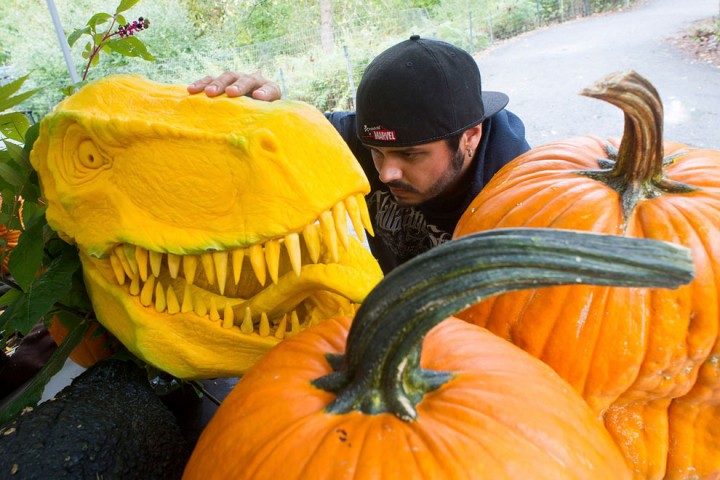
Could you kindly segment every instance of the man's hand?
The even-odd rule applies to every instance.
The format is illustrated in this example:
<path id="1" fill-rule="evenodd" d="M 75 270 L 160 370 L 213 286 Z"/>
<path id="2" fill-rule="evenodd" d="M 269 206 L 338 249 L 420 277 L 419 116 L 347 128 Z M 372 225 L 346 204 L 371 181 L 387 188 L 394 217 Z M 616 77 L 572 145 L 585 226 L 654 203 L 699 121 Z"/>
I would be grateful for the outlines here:
<path id="1" fill-rule="evenodd" d="M 258 100 L 269 101 L 279 100 L 281 97 L 281 90 L 277 84 L 267 79 L 259 73 L 251 74 L 229 71 L 227 71 L 216 77 L 208 76 L 196 81 L 187 87 L 189 93 L 193 94 L 203 92 L 209 97 L 219 96 L 223 93 L 230 97 L 249 96 Z"/>

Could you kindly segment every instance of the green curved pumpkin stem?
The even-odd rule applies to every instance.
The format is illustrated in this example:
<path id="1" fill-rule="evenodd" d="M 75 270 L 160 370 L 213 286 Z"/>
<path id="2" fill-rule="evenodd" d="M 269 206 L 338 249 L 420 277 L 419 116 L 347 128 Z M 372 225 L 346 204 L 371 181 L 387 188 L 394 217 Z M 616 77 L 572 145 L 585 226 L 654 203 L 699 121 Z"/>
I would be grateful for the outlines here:
<path id="1" fill-rule="evenodd" d="M 614 166 L 609 170 L 579 172 L 607 184 L 621 195 L 625 218 L 629 218 L 632 211 L 641 199 L 657 197 L 663 193 L 685 193 L 696 190 L 694 187 L 669 180 L 663 176 L 664 161 L 663 134 L 663 106 L 658 92 L 648 80 L 633 71 L 610 74 L 582 91 L 582 95 L 603 100 L 620 108 L 624 113 L 624 130 L 620 145 L 616 155 Z"/>
<path id="2" fill-rule="evenodd" d="M 390 412 L 407 421 L 416 418 L 416 406 L 426 393 L 436 389 L 452 378 L 452 372 L 438 372 L 422 369 L 419 364 L 422 341 L 429 330 L 446 318 L 490 296 L 514 290 L 568 284 L 589 284 L 632 287 L 674 288 L 693 279 L 693 266 L 688 249 L 660 241 L 551 229 L 516 228 L 491 230 L 462 237 L 432 249 L 391 272 L 373 289 L 357 312 L 349 333 L 345 354 L 328 359 L 335 372 L 314 381 L 314 385 L 337 395 L 326 411 L 334 413 L 345 413 L 355 410 L 370 414 Z"/>

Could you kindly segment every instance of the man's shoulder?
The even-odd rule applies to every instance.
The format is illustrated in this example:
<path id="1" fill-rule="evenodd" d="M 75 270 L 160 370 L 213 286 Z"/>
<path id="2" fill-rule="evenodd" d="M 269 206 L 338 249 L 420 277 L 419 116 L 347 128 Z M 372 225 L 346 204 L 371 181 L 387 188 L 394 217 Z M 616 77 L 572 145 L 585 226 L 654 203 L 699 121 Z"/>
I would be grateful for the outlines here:
<path id="1" fill-rule="evenodd" d="M 346 134 L 354 134 L 355 128 L 355 120 L 356 116 L 355 112 L 345 111 L 338 112 L 326 112 L 325 115 L 330 122 L 343 136 Z"/>
<path id="2" fill-rule="evenodd" d="M 486 128 L 489 137 L 488 140 L 492 148 L 505 149 L 510 149 L 514 155 L 531 149 L 525 137 L 525 126 L 521 119 L 515 114 L 507 109 L 503 109 L 486 120 Z"/>

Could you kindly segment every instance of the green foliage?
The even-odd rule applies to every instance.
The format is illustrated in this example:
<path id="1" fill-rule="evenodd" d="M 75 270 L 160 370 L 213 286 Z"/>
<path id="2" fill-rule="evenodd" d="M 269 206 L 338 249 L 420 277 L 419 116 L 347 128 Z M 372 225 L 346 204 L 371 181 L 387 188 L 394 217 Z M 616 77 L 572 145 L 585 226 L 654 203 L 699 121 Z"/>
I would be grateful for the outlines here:
<path id="1" fill-rule="evenodd" d="M 171 83 L 188 83 L 203 76 L 218 74 L 225 70 L 260 71 L 273 80 L 280 82 L 279 71 L 291 69 L 282 63 L 291 57 L 293 73 L 286 76 L 287 98 L 303 99 L 320 108 L 333 104 L 331 99 L 338 98 L 335 108 L 347 103 L 353 94 L 348 79 L 334 78 L 347 75 L 347 59 L 329 52 L 338 61 L 332 69 L 313 60 L 320 41 L 320 0 L 299 0 L 295 2 L 271 0 L 156 0 L 142 3 L 143 14 L 152 20 L 152 28 L 142 32 L 142 40 L 158 62 L 138 62 L 108 47 L 101 52 L 103 60 L 93 67 L 92 76 L 99 77 L 116 72 L 140 74 L 157 81 Z M 472 51 L 480 50 L 496 40 L 507 38 L 558 19 L 565 20 L 604 8 L 621 8 L 628 4 L 628 0 L 435 0 L 331 0 L 333 15 L 332 28 L 336 49 L 350 48 L 352 69 L 361 73 L 367 59 L 379 53 L 381 47 L 403 39 L 414 33 L 446 40 Z M 67 86 L 67 69 L 60 54 L 44 0 L 3 0 L 0 4 L 0 48 L 18 73 L 33 72 L 27 86 L 43 90 L 23 104 L 23 108 L 41 117 L 62 99 L 61 89 Z M 55 0 L 63 25 L 83 25 L 81 37 L 74 41 L 71 53 L 75 64 L 86 66 L 88 52 L 92 52 L 90 24 L 96 24 L 96 35 L 110 24 L 112 11 L 100 14 L 86 25 L 88 11 L 106 12 L 108 0 Z M 294 78 L 301 78 L 308 83 L 296 84 Z M 331 92 L 320 91 L 326 86 L 333 88 Z M 345 99 L 338 99 L 342 92 L 348 93 Z M 306 72 L 298 73 L 303 64 Z M 28 11 L 38 12 L 27 16 Z"/>
<path id="2" fill-rule="evenodd" d="M 518 4 L 507 6 L 500 10 L 493 16 L 492 25 L 492 30 L 494 39 L 504 39 L 512 37 L 524 32 L 532 30 L 535 26 L 537 21 L 535 6 L 528 2 L 524 2 Z"/>
<path id="3" fill-rule="evenodd" d="M 94 314 L 82 278 L 77 249 L 60 239 L 45 221 L 45 207 L 41 199 L 38 178 L 29 161 L 29 155 L 38 134 L 39 125 L 31 125 L 24 113 L 8 110 L 17 106 L 37 93 L 37 89 L 19 93 L 28 77 L 25 76 L 0 87 L 0 142 L 0 182 L 2 205 L 0 222 L 9 229 L 21 232 L 16 246 L 11 250 L 5 241 L 2 250 L 2 260 L 7 260 L 7 270 L 0 271 L 0 283 L 10 288 L 0 299 L 3 310 L 0 316 L 0 347 L 6 349 L 10 343 L 25 335 L 40 321 L 48 322 L 53 315 L 59 314 L 64 318 L 76 318 L 75 325 L 64 342 L 38 375 L 13 398 L 0 412 L 0 422 L 16 415 L 25 407 L 37 403 L 46 382 L 59 370 L 94 318 Z M 136 37 L 127 34 L 148 27 L 125 25 L 113 33 L 116 23 L 127 23 L 121 13 L 135 5 L 138 0 L 121 0 L 114 14 L 100 13 L 92 16 L 85 26 L 70 35 L 69 43 L 74 43 L 85 36 L 89 38 L 85 49 L 87 62 L 83 81 L 91 67 L 98 64 L 101 53 L 153 59 L 142 42 Z M 79 86 L 74 84 L 69 91 Z"/>
<path id="4" fill-rule="evenodd" d="M 29 153 L 37 136 L 37 125 L 31 126 L 24 115 L 5 111 L 33 95 L 35 91 L 18 92 L 27 78 L 23 77 L 0 88 L 0 120 L 2 127 L 4 149 L 0 151 L 0 184 L 2 188 L 2 222 L 7 228 L 22 231 L 16 246 L 12 249 L 7 264 L 7 271 L 0 271 L 0 283 L 11 288 L 0 299 L 0 304 L 5 309 L 0 316 L 0 346 L 4 350 L 9 343 L 25 335 L 40 321 L 52 312 L 61 309 L 76 312 L 79 306 L 85 319 L 90 316 L 89 303 L 80 296 L 73 297 L 71 293 L 77 294 L 77 290 L 67 286 L 75 284 L 80 267 L 76 249 L 60 240 L 45 222 L 44 207 L 39 199 L 39 187 L 36 175 L 29 163 Z M 8 401 L 0 412 L 0 423 L 14 417 L 26 407 L 37 403 L 48 380 L 60 369 L 88 326 L 85 321 L 78 325 L 37 375 Z M 2 260 L 8 258 L 8 250 L 3 247 Z"/>
<path id="5" fill-rule="evenodd" d="M 69 96 L 86 82 L 90 68 L 97 65 L 103 53 L 107 55 L 115 53 L 123 57 L 139 57 L 150 62 L 155 60 L 141 40 L 134 36 L 135 32 L 149 28 L 149 19 L 141 17 L 130 25 L 122 14 L 136 4 L 139 0 L 121 0 L 114 14 L 102 12 L 92 16 L 85 26 L 72 32 L 67 39 L 69 46 L 73 46 L 80 38 L 88 37 L 81 56 L 87 60 L 81 81 L 68 87 L 62 91 Z M 117 30 L 113 31 L 117 25 Z"/>
<path id="6" fill-rule="evenodd" d="M 696 41 L 713 43 L 716 45 L 720 44 L 720 17 L 707 19 L 697 24 L 690 32 L 691 37 Z"/>

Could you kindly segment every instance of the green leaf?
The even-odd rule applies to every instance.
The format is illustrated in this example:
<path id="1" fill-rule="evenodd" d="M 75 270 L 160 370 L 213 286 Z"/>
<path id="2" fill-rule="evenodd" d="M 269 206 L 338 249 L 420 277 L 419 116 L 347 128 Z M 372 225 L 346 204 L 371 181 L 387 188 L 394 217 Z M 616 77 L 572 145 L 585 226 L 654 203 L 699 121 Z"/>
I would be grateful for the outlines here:
<path id="1" fill-rule="evenodd" d="M 12 162 L 2 162 L 0 165 L 0 178 L 8 184 L 19 189 L 25 181 L 25 179 L 18 167 Z M 5 142 L 6 144 L 9 142 Z"/>
<path id="2" fill-rule="evenodd" d="M 28 78 L 29 74 L 26 75 L 8 83 L 4 85 L 0 86 L 0 100 L 8 99 L 11 95 L 20 90 L 25 80 Z"/>
<path id="3" fill-rule="evenodd" d="M 86 34 L 90 34 L 91 30 L 90 27 L 85 26 L 81 29 L 78 29 L 73 32 L 69 35 L 67 40 L 70 47 L 71 46 L 72 47 L 77 40 L 83 35 Z"/>
<path id="4" fill-rule="evenodd" d="M 24 140 L 24 149 L 28 156 L 33 147 L 35 142 L 39 136 L 39 132 L 40 124 L 36 123 L 29 127 L 25 133 Z"/>
<path id="5" fill-rule="evenodd" d="M 22 293 L 22 292 L 16 289 L 12 288 L 3 294 L 0 298 L 0 307 L 4 307 L 10 304 L 16 300 Z"/>
<path id="6" fill-rule="evenodd" d="M 71 352 L 80 344 L 89 326 L 89 322 L 82 322 L 75 328 L 70 331 L 62 343 L 55 351 L 43 367 L 31 380 L 4 402 L 2 409 L 0 409 L 0 425 L 4 424 L 17 416 L 27 407 L 35 406 L 41 400 L 43 392 L 50 379 L 58 373 L 64 365 Z"/>
<path id="7" fill-rule="evenodd" d="M 3 140 L 6 149 L 12 159 L 14 160 L 21 159 L 23 150 L 23 145 L 9 140 Z"/>
<path id="8" fill-rule="evenodd" d="M 123 26 L 127 24 L 127 22 L 124 16 L 119 14 L 117 14 L 116 17 L 116 23 Z"/>
<path id="9" fill-rule="evenodd" d="M 18 112 L 11 112 L 13 113 L 0 114 L 0 134 L 6 137 L 23 143 L 25 131 L 30 127 L 30 121 L 24 113 Z"/>
<path id="10" fill-rule="evenodd" d="M 66 244 L 66 248 L 61 256 L 54 259 L 43 274 L 33 281 L 23 294 L 16 301 L 9 305 L 0 318 L 7 328 L 26 334 L 37 322 L 53 308 L 56 302 L 67 294 L 67 289 L 71 282 L 74 272 L 81 267 L 76 248 Z"/>
<path id="11" fill-rule="evenodd" d="M 12 97 L 4 97 L 0 94 L 0 111 L 6 110 L 18 104 L 31 97 L 41 89 L 34 89 Z"/>
<path id="12" fill-rule="evenodd" d="M 109 40 L 107 44 L 113 51 L 127 57 L 141 57 L 145 60 L 150 61 L 154 61 L 155 57 L 148 52 L 146 47 L 141 40 L 133 36 L 134 37 L 128 37 Z"/>
<path id="13" fill-rule="evenodd" d="M 133 7 L 139 0 L 121 0 L 120 5 L 119 5 L 116 10 L 116 14 L 121 12 L 126 11 Z"/>
<path id="14" fill-rule="evenodd" d="M 105 13 L 98 13 L 93 15 L 87 23 L 87 25 L 91 27 L 95 27 L 102 24 L 107 22 L 112 19 L 112 15 Z"/>
<path id="15" fill-rule="evenodd" d="M 24 222 L 28 224 L 43 216 L 47 207 L 44 205 L 40 205 L 34 201 L 30 201 L 32 198 L 32 196 L 28 194 L 30 190 L 29 188 L 25 188 L 21 193 L 23 194 L 24 202 L 22 209 L 22 213 Z M 34 195 L 34 188 L 32 192 Z"/>
<path id="16" fill-rule="evenodd" d="M 77 311 L 89 314 L 93 311 L 91 301 L 88 295 L 83 276 L 82 269 L 78 269 L 73 276 L 71 285 L 67 290 L 67 294 L 59 300 L 61 304 L 66 306 L 71 307 Z"/>
<path id="17" fill-rule="evenodd" d="M 88 83 L 88 80 L 82 80 L 76 83 L 71 84 L 61 89 L 60 91 L 63 95 L 68 96 L 72 95 L 86 84 Z M 90 56 L 83 53 L 83 57 L 86 58 Z"/>
<path id="18" fill-rule="evenodd" d="M 44 246 L 43 229 L 46 223 L 44 217 L 39 217 L 29 224 L 19 237 L 18 244 L 13 251 L 8 264 L 8 268 L 13 276 L 17 284 L 26 292 L 33 282 L 42 264 Z"/>

